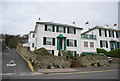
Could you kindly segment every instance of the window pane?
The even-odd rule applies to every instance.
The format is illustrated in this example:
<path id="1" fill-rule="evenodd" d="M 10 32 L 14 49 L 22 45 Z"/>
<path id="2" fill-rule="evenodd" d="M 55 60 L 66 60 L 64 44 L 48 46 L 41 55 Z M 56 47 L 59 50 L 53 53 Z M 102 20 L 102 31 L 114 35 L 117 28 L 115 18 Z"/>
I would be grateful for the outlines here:
<path id="1" fill-rule="evenodd" d="M 52 31 L 52 27 L 50 26 L 48 26 L 47 29 L 47 31 Z"/>
<path id="2" fill-rule="evenodd" d="M 69 33 L 74 34 L 74 29 L 73 28 L 69 28 Z"/>
<path id="3" fill-rule="evenodd" d="M 69 42 L 69 46 L 74 46 L 74 40 L 70 39 Z"/>
<path id="4" fill-rule="evenodd" d="M 52 38 L 48 37 L 47 37 L 46 42 L 47 45 L 52 45 Z"/>
<path id="5" fill-rule="evenodd" d="M 88 47 L 88 42 L 84 42 L 84 47 Z"/>
<path id="6" fill-rule="evenodd" d="M 94 47 L 94 42 L 90 42 L 90 47 Z"/>
<path id="7" fill-rule="evenodd" d="M 64 33 L 64 28 L 63 27 L 59 27 L 59 32 Z"/>

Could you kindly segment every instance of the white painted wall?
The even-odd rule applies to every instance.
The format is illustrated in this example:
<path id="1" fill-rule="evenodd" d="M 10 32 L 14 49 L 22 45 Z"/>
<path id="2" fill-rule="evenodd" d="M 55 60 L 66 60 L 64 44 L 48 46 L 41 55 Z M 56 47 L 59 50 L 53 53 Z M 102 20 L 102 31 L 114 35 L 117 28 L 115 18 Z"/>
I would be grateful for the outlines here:
<path id="1" fill-rule="evenodd" d="M 62 33 L 56 32 L 56 26 L 55 28 L 55 32 L 49 31 L 45 31 L 44 27 L 45 28 L 46 27 L 42 24 L 37 24 L 36 35 L 36 48 L 38 49 L 42 47 L 46 48 L 48 50 L 54 50 L 54 55 L 58 56 L 56 55 L 58 55 L 57 44 L 57 36 L 59 36 L 59 34 L 63 34 L 63 36 L 68 37 L 65 39 L 72 39 L 77 40 L 77 47 L 67 47 L 66 45 L 66 50 L 75 51 L 77 51 L 77 54 L 80 54 L 81 52 L 81 43 L 80 45 L 81 39 L 81 29 L 76 29 L 76 34 L 72 34 Z M 43 45 L 43 37 L 54 37 L 55 39 L 55 46 L 49 45 Z M 35 49 L 33 48 L 30 50 L 32 51 Z M 32 40 L 35 42 L 35 39 Z M 67 33 L 67 29 L 66 27 L 66 31 Z"/>

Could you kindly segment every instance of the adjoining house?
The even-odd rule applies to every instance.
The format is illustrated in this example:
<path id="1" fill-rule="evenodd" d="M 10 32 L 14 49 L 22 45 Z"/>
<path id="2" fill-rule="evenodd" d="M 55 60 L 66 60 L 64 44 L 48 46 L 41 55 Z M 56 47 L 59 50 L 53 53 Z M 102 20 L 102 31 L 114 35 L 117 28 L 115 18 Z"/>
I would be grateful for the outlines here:
<path id="1" fill-rule="evenodd" d="M 102 48 L 108 51 L 112 50 L 113 49 L 120 48 L 120 30 L 116 29 L 110 28 L 106 26 L 100 27 L 102 26 L 97 26 L 89 29 L 81 34 L 82 28 L 74 25 L 63 24 L 51 22 L 36 22 L 35 29 L 34 31 L 30 31 L 30 33 L 28 35 L 28 43 L 22 45 L 28 47 L 29 45 L 30 50 L 33 51 L 35 50 L 43 47 L 47 49 L 48 51 L 49 52 L 54 55 L 57 56 L 63 52 L 60 50 L 64 50 L 71 53 L 74 57 L 77 54 L 92 54 L 96 53 L 96 48 Z"/>
<path id="2" fill-rule="evenodd" d="M 115 29 L 111 28 L 110 28 L 106 26 L 100 27 L 102 26 L 97 26 L 93 28 L 92 28 L 85 32 L 81 34 L 82 40 L 81 38 L 82 43 L 81 41 L 82 44 L 81 47 L 82 45 L 81 49 L 83 54 L 91 54 L 96 53 L 96 48 L 102 48 L 108 51 L 112 50 L 113 49 L 120 48 L 120 30 Z"/>
<path id="3" fill-rule="evenodd" d="M 40 48 L 44 47 L 45 48 L 52 54 L 58 56 L 58 55 L 60 52 L 60 50 L 64 50 L 69 51 L 72 55 L 81 54 L 81 32 L 82 28 L 72 25 L 64 24 L 57 23 L 51 22 L 36 22 L 35 29 L 35 30 L 30 32 L 28 36 L 28 42 L 30 46 L 30 50 L 33 51 Z"/>

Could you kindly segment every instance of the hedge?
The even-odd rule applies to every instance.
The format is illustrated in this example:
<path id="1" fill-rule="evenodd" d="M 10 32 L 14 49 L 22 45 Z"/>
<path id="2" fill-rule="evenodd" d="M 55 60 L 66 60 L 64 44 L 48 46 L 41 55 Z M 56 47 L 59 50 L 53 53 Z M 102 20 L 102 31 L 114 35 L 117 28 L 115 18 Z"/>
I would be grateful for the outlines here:
<path id="1" fill-rule="evenodd" d="M 50 55 L 50 54 L 45 48 L 41 48 L 39 49 L 38 49 L 34 51 L 33 52 L 33 53 L 43 55 Z"/>
<path id="2" fill-rule="evenodd" d="M 115 57 L 120 57 L 120 48 L 111 50 L 108 52 L 104 49 L 99 48 L 95 49 L 97 50 L 97 53 L 102 53 L 106 55 L 106 56 Z"/>

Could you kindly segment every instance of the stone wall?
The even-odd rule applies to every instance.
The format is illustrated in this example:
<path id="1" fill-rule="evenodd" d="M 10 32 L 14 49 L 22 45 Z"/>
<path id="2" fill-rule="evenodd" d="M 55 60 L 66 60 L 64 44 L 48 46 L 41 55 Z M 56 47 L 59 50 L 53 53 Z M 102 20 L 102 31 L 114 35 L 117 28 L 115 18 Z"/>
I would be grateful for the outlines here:
<path id="1" fill-rule="evenodd" d="M 47 68 L 48 66 L 52 66 L 52 68 L 58 68 L 56 67 L 63 68 L 70 68 L 71 66 L 72 65 L 79 66 L 78 64 L 80 64 L 80 66 L 90 67 L 92 67 L 92 64 L 97 64 L 95 63 L 99 62 L 101 66 L 106 66 L 110 65 L 108 62 L 108 58 L 105 56 L 98 55 L 88 56 L 77 57 L 77 61 L 75 62 L 73 62 L 73 60 L 69 58 L 67 58 L 64 56 L 57 56 L 47 55 L 43 55 L 33 54 L 33 52 L 29 51 L 28 48 L 21 46 L 23 45 L 18 45 L 17 50 L 17 51 L 29 60 L 34 63 L 34 65 L 33 63 L 34 67 L 39 69 L 40 68 Z"/>
<path id="2" fill-rule="evenodd" d="M 67 58 L 63 56 L 59 56 L 47 55 L 42 55 L 34 54 L 30 51 L 29 51 L 27 47 L 23 47 L 22 45 L 18 45 L 17 50 L 17 51 L 29 60 L 34 63 L 34 67 L 37 68 L 47 68 L 48 66 L 52 66 L 52 68 L 56 68 L 56 67 L 60 68 L 70 68 L 72 61 L 71 63 L 71 59 L 67 59 Z M 53 66 L 57 66 L 55 67 Z"/>
<path id="3" fill-rule="evenodd" d="M 92 67 L 92 64 L 94 64 L 94 65 L 98 63 L 96 62 L 99 62 L 101 66 L 106 66 L 110 65 L 108 62 L 108 58 L 105 56 L 98 55 L 94 55 L 92 56 L 87 56 L 79 57 L 78 59 L 81 65 L 84 66 L 88 67 Z"/>

